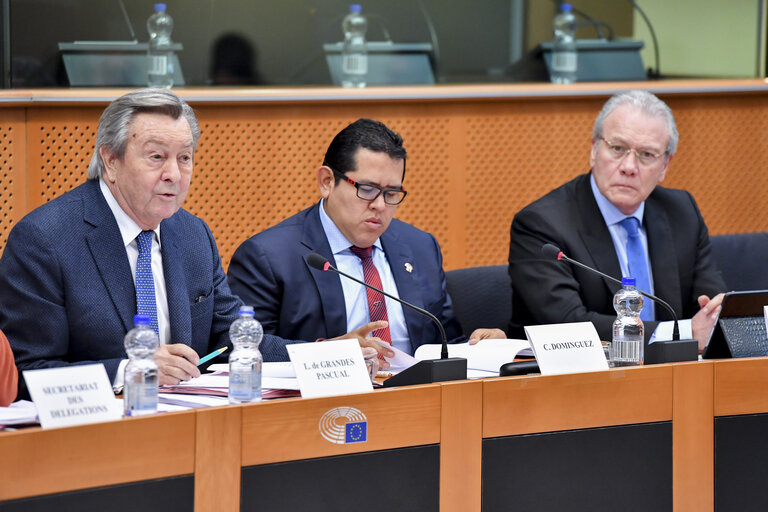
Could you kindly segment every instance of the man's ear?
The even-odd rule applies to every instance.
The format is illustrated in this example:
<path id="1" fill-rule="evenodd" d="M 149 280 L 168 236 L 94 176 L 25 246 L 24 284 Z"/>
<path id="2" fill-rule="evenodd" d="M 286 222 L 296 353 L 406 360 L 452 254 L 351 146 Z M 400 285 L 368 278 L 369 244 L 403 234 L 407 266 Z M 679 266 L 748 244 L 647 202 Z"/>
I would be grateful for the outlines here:
<path id="1" fill-rule="evenodd" d="M 665 178 L 665 176 L 669 166 L 674 155 L 669 155 L 666 159 L 664 166 L 661 171 L 658 178 L 658 183 L 662 183 Z"/>
<path id="2" fill-rule="evenodd" d="M 110 183 L 114 183 L 116 179 L 117 171 L 115 163 L 119 160 L 115 154 L 109 149 L 102 145 L 99 149 L 99 154 L 104 165 L 104 171 L 102 174 L 103 179 L 104 179 Z"/>
<path id="3" fill-rule="evenodd" d="M 329 195 L 335 184 L 335 182 L 332 170 L 326 166 L 320 166 L 317 170 L 317 176 L 318 186 L 320 190 L 321 196 L 325 199 L 327 199 Z"/>

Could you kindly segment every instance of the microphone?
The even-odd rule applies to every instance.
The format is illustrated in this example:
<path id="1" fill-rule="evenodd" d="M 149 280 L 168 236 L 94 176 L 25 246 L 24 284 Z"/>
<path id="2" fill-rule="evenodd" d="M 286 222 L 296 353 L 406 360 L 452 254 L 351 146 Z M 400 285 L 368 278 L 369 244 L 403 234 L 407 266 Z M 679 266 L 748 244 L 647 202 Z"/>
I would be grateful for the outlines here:
<path id="1" fill-rule="evenodd" d="M 311 267 L 324 272 L 329 270 L 339 275 L 356 282 L 404 305 L 431 319 L 437 325 L 442 339 L 441 356 L 439 360 L 427 360 L 421 361 L 384 381 L 384 387 L 427 383 L 454 380 L 465 380 L 467 373 L 467 363 L 465 358 L 448 358 L 447 338 L 443 327 L 439 320 L 431 313 L 375 287 L 337 269 L 324 257 L 316 253 L 310 253 L 305 260 Z"/>
<path id="2" fill-rule="evenodd" d="M 678 321 L 678 317 L 672 307 L 665 301 L 655 296 L 638 289 L 635 289 L 642 295 L 663 306 L 671 315 L 674 320 L 673 327 L 672 342 L 664 342 L 656 341 L 648 346 L 648 358 L 652 361 L 645 361 L 650 363 L 696 360 L 698 355 L 698 343 L 694 340 L 686 340 L 680 341 Z M 543 256 L 548 259 L 555 259 L 559 261 L 564 261 L 599 275 L 608 280 L 622 285 L 621 280 L 615 278 L 568 257 L 557 246 L 547 243 L 542 246 L 541 251 Z M 674 343 L 681 346 L 679 350 L 684 351 L 679 354 L 677 353 L 678 349 L 674 347 L 670 349 L 662 348 L 658 348 L 650 349 L 655 345 L 663 346 L 663 344 Z M 691 359 L 690 347 L 682 345 L 688 345 L 692 342 L 696 347 Z M 657 357 L 664 360 L 656 360 Z"/>

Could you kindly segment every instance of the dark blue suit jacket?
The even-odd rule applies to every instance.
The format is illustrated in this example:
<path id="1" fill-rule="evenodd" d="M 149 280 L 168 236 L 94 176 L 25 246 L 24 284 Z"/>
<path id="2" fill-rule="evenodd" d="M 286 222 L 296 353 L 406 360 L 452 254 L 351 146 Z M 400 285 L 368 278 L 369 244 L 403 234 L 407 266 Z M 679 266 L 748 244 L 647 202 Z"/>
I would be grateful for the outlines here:
<path id="1" fill-rule="evenodd" d="M 286 338 L 310 340 L 340 336 L 348 332 L 344 298 L 339 276 L 330 272 L 324 272 L 311 268 L 306 261 L 306 256 L 314 251 L 326 258 L 335 266 L 335 261 L 320 221 L 319 203 L 246 240 L 235 252 L 228 268 L 228 279 L 233 292 L 247 304 L 254 306 L 257 319 L 263 324 L 265 331 Z M 429 311 L 441 321 L 449 341 L 462 340 L 461 328 L 454 314 L 451 299 L 447 292 L 440 248 L 433 236 L 395 218 L 380 239 L 390 265 L 400 298 Z M 413 351 L 424 343 L 439 343 L 441 339 L 438 329 L 430 319 L 404 306 L 403 310 Z M 411 272 L 407 271 L 406 264 L 410 264 Z"/>
<path id="2" fill-rule="evenodd" d="M 102 362 L 112 380 L 121 360 L 126 357 L 122 339 L 132 326 L 136 308 L 135 288 L 127 256 L 117 223 L 99 188 L 98 180 L 92 180 L 34 210 L 16 224 L 11 232 L 0 263 L 0 329 L 5 332 L 13 349 L 19 370 Z M 241 302 L 230 292 L 213 237 L 207 225 L 200 219 L 182 209 L 170 218 L 162 221 L 160 230 L 163 265 L 167 291 L 172 343 L 188 344 L 201 356 L 229 343 L 228 328 L 237 315 Z M 261 344 L 266 359 L 285 359 L 283 343 L 268 336 Z"/>

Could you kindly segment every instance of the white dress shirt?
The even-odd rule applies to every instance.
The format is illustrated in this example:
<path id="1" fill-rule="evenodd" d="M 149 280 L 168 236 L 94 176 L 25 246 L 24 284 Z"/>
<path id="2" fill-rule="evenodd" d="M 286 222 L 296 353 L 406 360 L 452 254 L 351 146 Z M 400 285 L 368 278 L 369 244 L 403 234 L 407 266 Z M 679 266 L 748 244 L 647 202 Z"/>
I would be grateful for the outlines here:
<path id="1" fill-rule="evenodd" d="M 170 340 L 169 312 L 166 287 L 162 262 L 162 256 L 160 244 L 160 225 L 154 231 L 154 241 L 152 245 L 151 264 L 154 282 L 160 344 L 167 344 Z M 103 179 L 99 177 L 100 189 L 106 201 L 116 220 L 126 251 L 131 270 L 131 274 L 135 283 L 135 275 L 138 256 L 138 243 L 136 239 L 142 229 L 120 206 Z M 123 371 L 128 359 L 124 359 L 121 363 L 117 371 L 113 384 L 116 389 L 123 386 Z"/>
<path id="2" fill-rule="evenodd" d="M 320 219 L 338 269 L 359 279 L 364 280 L 362 265 L 362 260 L 348 249 L 353 245 L 343 234 L 327 214 L 324 209 L 324 201 L 321 200 L 319 211 Z M 367 289 L 358 283 L 339 276 L 344 296 L 347 322 L 347 333 L 370 322 L 370 317 L 367 299 Z M 385 297 L 390 334 L 393 346 L 407 353 L 412 353 L 406 325 L 401 303 Z M 397 298 L 399 295 L 391 269 L 379 239 L 373 245 L 372 257 L 373 262 L 379 273 L 383 290 Z"/>

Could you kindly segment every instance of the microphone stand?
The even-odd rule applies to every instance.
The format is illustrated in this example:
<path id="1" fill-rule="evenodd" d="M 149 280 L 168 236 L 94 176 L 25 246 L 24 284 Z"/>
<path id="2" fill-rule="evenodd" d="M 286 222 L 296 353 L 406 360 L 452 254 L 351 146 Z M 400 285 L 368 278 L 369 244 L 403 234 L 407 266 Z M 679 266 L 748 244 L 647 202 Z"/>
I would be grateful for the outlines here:
<path id="1" fill-rule="evenodd" d="M 463 380 L 467 378 L 467 360 L 463 358 L 448 358 L 447 338 L 441 322 L 431 313 L 360 280 L 337 269 L 327 260 L 315 252 L 307 256 L 307 263 L 314 268 L 323 271 L 331 271 L 339 275 L 352 280 L 362 285 L 396 301 L 431 319 L 438 327 L 442 339 L 441 354 L 441 359 L 427 360 L 421 361 L 391 377 L 384 381 L 383 386 L 390 387 L 438 382 L 456 380 Z"/>
<path id="2" fill-rule="evenodd" d="M 637 289 L 640 294 L 662 305 L 671 315 L 674 320 L 672 341 L 656 341 L 648 345 L 645 351 L 644 364 L 654 364 L 670 362 L 693 361 L 698 359 L 698 340 L 679 340 L 679 334 L 678 317 L 670 305 L 662 299 Z M 599 275 L 604 278 L 621 285 L 621 281 L 600 271 L 568 257 L 558 248 L 551 244 L 543 244 L 542 249 L 543 256 L 556 258 L 558 261 L 562 260 Z"/>

